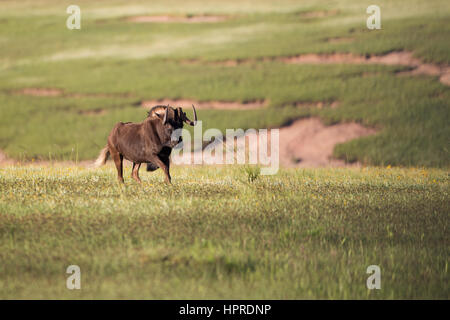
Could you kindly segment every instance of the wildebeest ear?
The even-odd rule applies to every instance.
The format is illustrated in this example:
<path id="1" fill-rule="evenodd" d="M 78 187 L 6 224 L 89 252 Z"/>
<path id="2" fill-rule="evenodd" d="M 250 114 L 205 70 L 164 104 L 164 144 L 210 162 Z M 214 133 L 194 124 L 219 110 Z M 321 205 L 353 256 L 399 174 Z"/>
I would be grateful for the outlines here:
<path id="1" fill-rule="evenodd" d="M 155 113 L 158 118 L 163 119 L 163 115 L 159 113 Z"/>

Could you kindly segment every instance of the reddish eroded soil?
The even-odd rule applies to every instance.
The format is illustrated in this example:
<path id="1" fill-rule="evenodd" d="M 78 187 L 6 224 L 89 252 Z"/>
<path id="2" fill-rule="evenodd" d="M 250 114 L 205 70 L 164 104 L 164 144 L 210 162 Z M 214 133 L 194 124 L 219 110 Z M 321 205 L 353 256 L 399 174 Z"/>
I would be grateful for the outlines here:
<path id="1" fill-rule="evenodd" d="M 52 97 L 59 96 L 63 95 L 63 91 L 59 89 L 53 88 L 24 88 L 26 89 L 19 90 L 15 92 L 15 93 L 23 95 L 38 96 L 46 97 L 48 96 Z"/>
<path id="2" fill-rule="evenodd" d="M 375 55 L 371 56 L 360 56 L 348 53 L 324 54 L 323 55 L 311 54 L 300 55 L 294 57 L 282 58 L 282 61 L 286 63 L 299 64 L 372 64 L 393 65 L 410 66 L 412 69 L 408 71 L 399 72 L 398 75 L 404 75 L 411 76 L 420 75 L 439 76 L 442 84 L 449 85 L 450 72 L 450 68 L 446 66 L 441 66 L 434 64 L 422 63 L 420 59 L 413 57 L 412 52 L 392 52 L 388 54 L 379 56 Z"/>
<path id="3" fill-rule="evenodd" d="M 367 128 L 357 123 L 344 123 L 326 126 L 317 118 L 308 118 L 294 121 L 291 125 L 280 129 L 280 159 L 281 165 L 288 167 L 328 167 L 357 166 L 357 163 L 349 164 L 342 160 L 331 159 L 334 147 L 338 144 L 376 133 L 374 129 Z"/>
<path id="4" fill-rule="evenodd" d="M 128 97 L 132 97 L 132 95 L 127 93 L 116 93 L 118 94 L 110 93 L 67 93 L 63 90 L 58 88 L 43 88 L 32 87 L 28 88 L 25 88 L 11 92 L 12 94 L 33 96 L 40 97 L 59 97 L 64 96 L 62 97 L 81 98 L 109 98 L 120 97 L 124 98 Z"/>
<path id="5" fill-rule="evenodd" d="M 234 67 L 241 64 L 260 62 L 264 62 L 279 61 L 290 64 L 372 64 L 410 66 L 411 70 L 399 72 L 398 75 L 414 76 L 418 75 L 439 76 L 439 81 L 445 85 L 450 85 L 450 67 L 445 65 L 422 63 L 420 59 L 413 57 L 412 52 L 401 51 L 399 52 L 392 52 L 385 55 L 373 55 L 365 56 L 348 53 L 316 54 L 305 54 L 288 57 L 266 57 L 245 59 L 214 61 L 204 61 L 193 59 L 181 61 L 182 63 L 189 64 L 195 64 L 218 65 L 229 67 Z"/>
<path id="6" fill-rule="evenodd" d="M 257 109 L 261 108 L 266 107 L 267 104 L 265 100 L 259 100 L 244 102 L 244 103 L 229 101 L 198 101 L 186 99 L 178 99 L 174 100 L 168 99 L 162 99 L 158 100 L 150 100 L 142 101 L 141 106 L 145 108 L 150 108 L 156 105 L 166 105 L 168 104 L 176 107 L 180 106 L 184 108 L 189 108 L 193 104 L 196 109 L 203 109 L 238 110 L 242 110 Z"/>
<path id="7" fill-rule="evenodd" d="M 450 67 L 446 67 L 441 74 L 440 78 L 440 82 L 448 86 L 450 86 Z"/>
<path id="8" fill-rule="evenodd" d="M 374 129 L 367 128 L 357 123 L 345 123 L 328 126 L 324 125 L 320 119 L 316 118 L 308 118 L 294 121 L 291 125 L 279 129 L 279 158 L 281 167 L 349 167 L 360 166 L 360 163 L 346 163 L 345 161 L 332 158 L 334 147 L 338 144 L 377 133 Z M 258 145 L 249 145 L 248 142 L 253 140 L 260 141 L 257 139 L 258 133 L 254 133 L 236 139 L 236 146 L 241 145 L 243 147 L 247 140 L 246 153 L 246 159 L 248 159 L 250 153 L 258 155 Z M 269 146 L 267 150 L 271 149 L 270 144 L 271 136 L 269 130 L 268 135 Z M 226 150 L 226 143 L 223 143 L 223 149 Z M 204 154 L 203 160 L 208 156 L 208 154 Z"/>
<path id="9" fill-rule="evenodd" d="M 184 60 L 183 63 L 190 64 L 212 64 L 228 66 L 235 66 L 241 64 L 259 62 L 264 62 L 279 61 L 291 64 L 372 64 L 395 65 L 400 65 L 414 67 L 418 67 L 424 64 L 418 59 L 413 57 L 412 52 L 392 52 L 385 55 L 371 55 L 367 56 L 357 55 L 350 53 L 338 53 L 322 54 L 310 53 L 293 56 L 283 57 L 266 57 L 215 61 L 204 61 L 196 59 Z"/>
<path id="10" fill-rule="evenodd" d="M 378 55 L 366 56 L 356 55 L 349 53 L 318 54 L 307 54 L 290 57 L 279 58 L 284 62 L 295 64 L 373 64 L 396 65 L 414 66 L 415 67 L 421 65 L 420 60 L 412 56 L 412 53 L 408 52 L 392 52 L 385 55 Z"/>
<path id="11" fill-rule="evenodd" d="M 210 23 L 221 22 L 230 18 L 228 16 L 210 15 L 201 15 L 183 16 L 161 15 L 156 15 L 152 16 L 135 16 L 126 18 L 126 20 L 130 22 L 141 23 Z"/>

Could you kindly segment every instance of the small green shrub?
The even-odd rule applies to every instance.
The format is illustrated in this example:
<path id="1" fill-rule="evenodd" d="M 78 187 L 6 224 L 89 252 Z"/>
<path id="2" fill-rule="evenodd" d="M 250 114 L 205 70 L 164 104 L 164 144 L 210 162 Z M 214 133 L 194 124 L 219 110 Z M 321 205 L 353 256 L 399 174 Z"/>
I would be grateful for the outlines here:
<path id="1" fill-rule="evenodd" d="M 246 165 L 243 169 L 247 177 L 247 181 L 248 183 L 252 183 L 257 180 L 260 175 L 260 169 L 258 166 L 254 166 Z"/>

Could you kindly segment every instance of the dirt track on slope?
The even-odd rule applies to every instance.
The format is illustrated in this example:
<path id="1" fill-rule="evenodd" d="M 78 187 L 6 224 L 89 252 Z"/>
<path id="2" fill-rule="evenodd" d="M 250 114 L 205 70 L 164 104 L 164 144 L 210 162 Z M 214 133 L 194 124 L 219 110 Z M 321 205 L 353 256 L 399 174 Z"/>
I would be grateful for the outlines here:
<path id="1" fill-rule="evenodd" d="M 66 93 L 63 89 L 55 88 L 48 88 L 30 87 L 28 88 L 24 88 L 19 90 L 11 91 L 10 93 L 18 95 L 22 95 L 40 97 L 58 97 L 79 98 L 128 98 L 133 96 L 127 93 L 83 93 Z"/>
<path id="2" fill-rule="evenodd" d="M 413 57 L 413 52 L 401 51 L 388 53 L 384 55 L 371 55 L 365 56 L 348 53 L 318 54 L 304 54 L 287 57 L 267 57 L 229 60 L 215 61 L 203 61 L 196 59 L 183 60 L 182 63 L 189 64 L 203 64 L 220 65 L 230 67 L 234 67 L 243 64 L 259 62 L 265 62 L 278 61 L 290 64 L 303 64 L 307 65 L 316 64 L 373 64 L 406 66 L 411 68 L 407 71 L 400 72 L 396 75 L 403 76 L 415 76 L 420 75 L 435 76 L 439 76 L 439 81 L 445 85 L 450 86 L 450 67 L 446 65 L 441 65 L 429 63 L 423 63 L 420 59 Z M 352 41 L 352 38 L 335 38 L 328 41 Z"/>
<path id="3" fill-rule="evenodd" d="M 283 62 L 293 64 L 370 64 L 393 65 L 398 65 L 411 67 L 411 70 L 407 71 L 399 72 L 398 75 L 414 76 L 418 75 L 439 76 L 442 83 L 446 85 L 450 85 L 449 81 L 450 75 L 450 68 L 446 66 L 441 66 L 434 64 L 422 63 L 420 59 L 415 58 L 411 52 L 392 52 L 388 54 L 380 56 L 360 56 L 346 53 L 340 54 L 341 53 L 326 55 L 309 54 L 285 58 L 281 59 Z"/>

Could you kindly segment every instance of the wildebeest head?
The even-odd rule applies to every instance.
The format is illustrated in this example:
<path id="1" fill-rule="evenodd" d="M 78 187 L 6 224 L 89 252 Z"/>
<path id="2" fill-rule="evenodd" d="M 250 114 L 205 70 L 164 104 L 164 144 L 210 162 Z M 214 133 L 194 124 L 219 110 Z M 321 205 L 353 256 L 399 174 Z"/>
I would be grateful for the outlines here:
<path id="1" fill-rule="evenodd" d="M 182 128 L 184 122 L 192 126 L 196 125 L 197 119 L 196 108 L 192 105 L 194 116 L 194 121 L 189 120 L 185 113 L 181 107 L 175 109 L 169 105 L 165 106 L 159 105 L 152 108 L 148 113 L 148 117 L 154 117 L 156 116 L 163 120 L 163 124 L 167 124 L 167 123 L 171 125 L 175 128 Z"/>
<path id="2" fill-rule="evenodd" d="M 149 117 L 157 117 L 161 120 L 164 127 L 165 135 L 170 136 L 178 129 L 182 129 L 185 122 L 186 123 L 192 126 L 195 126 L 197 122 L 197 116 L 195 107 L 192 105 L 194 116 L 194 121 L 191 121 L 181 107 L 175 108 L 168 106 L 156 106 L 151 109 L 148 113 Z M 182 140 L 180 133 L 177 140 L 171 140 L 170 146 L 172 147 L 181 142 Z"/>

